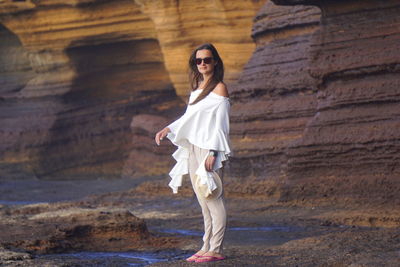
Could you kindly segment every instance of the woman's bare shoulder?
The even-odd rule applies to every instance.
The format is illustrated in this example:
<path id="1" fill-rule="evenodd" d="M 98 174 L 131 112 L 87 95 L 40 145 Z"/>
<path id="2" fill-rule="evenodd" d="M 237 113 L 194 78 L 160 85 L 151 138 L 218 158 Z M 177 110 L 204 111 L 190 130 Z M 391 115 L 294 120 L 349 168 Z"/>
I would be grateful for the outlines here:
<path id="1" fill-rule="evenodd" d="M 223 82 L 219 82 L 221 83 L 218 83 L 216 87 L 214 88 L 212 92 L 216 93 L 217 94 L 225 97 L 229 97 L 228 91 L 226 86 Z"/>

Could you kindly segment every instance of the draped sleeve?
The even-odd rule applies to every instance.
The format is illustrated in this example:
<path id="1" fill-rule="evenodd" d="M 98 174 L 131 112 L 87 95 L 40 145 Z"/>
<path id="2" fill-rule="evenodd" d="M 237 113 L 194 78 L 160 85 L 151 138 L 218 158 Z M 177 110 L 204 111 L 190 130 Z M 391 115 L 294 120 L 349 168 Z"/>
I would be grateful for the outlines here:
<path id="1" fill-rule="evenodd" d="M 175 133 L 177 129 L 178 128 L 183 116 L 182 116 L 167 126 L 167 128 L 169 128 L 172 133 Z"/>
<path id="2" fill-rule="evenodd" d="M 174 122 L 167 126 L 171 131 L 166 137 L 179 148 L 172 155 L 177 162 L 169 174 L 171 178 L 169 185 L 172 189 L 174 193 L 177 193 L 179 187 L 182 183 L 182 176 L 189 173 L 188 166 L 189 151 L 190 143 L 204 149 L 211 150 L 216 150 L 219 152 L 213 167 L 213 172 L 223 166 L 222 162 L 228 159 L 232 154 L 230 147 L 229 130 L 229 121 L 230 105 L 229 98 L 211 92 L 207 97 L 193 105 L 189 105 L 184 114 Z M 204 158 L 196 173 L 200 178 L 201 184 L 207 184 L 210 192 L 217 188 L 213 180 L 211 172 L 206 171 L 204 163 Z"/>

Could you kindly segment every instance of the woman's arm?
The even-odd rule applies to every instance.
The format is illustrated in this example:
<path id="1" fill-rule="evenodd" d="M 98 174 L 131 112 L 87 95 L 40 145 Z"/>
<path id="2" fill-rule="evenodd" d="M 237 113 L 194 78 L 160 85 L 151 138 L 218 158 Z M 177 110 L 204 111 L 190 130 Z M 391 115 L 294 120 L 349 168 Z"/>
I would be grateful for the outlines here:
<path id="1" fill-rule="evenodd" d="M 183 116 L 181 116 L 181 117 L 174 121 L 168 125 L 163 129 L 157 133 L 155 137 L 155 142 L 156 140 L 157 145 L 160 145 L 160 141 L 162 141 L 165 136 L 170 132 L 174 133 L 176 132 L 176 128 L 179 126 L 181 119 L 182 121 Z"/>

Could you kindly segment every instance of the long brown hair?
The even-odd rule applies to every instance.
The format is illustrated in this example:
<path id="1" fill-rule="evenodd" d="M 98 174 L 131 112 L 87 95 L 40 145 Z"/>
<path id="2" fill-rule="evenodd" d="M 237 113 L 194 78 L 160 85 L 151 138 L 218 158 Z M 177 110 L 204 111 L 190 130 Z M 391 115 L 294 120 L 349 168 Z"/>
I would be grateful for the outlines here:
<path id="1" fill-rule="evenodd" d="M 219 55 L 215 47 L 210 43 L 205 43 L 196 48 L 192 53 L 189 59 L 189 78 L 191 85 L 192 91 L 196 90 L 203 79 L 203 75 L 199 72 L 195 61 L 196 59 L 196 55 L 197 51 L 205 49 L 211 51 L 213 58 L 216 63 L 212 77 L 208 81 L 203 90 L 195 100 L 191 104 L 195 104 L 206 97 L 217 85 L 218 83 L 223 81 L 224 73 L 224 68 L 222 60 Z"/>

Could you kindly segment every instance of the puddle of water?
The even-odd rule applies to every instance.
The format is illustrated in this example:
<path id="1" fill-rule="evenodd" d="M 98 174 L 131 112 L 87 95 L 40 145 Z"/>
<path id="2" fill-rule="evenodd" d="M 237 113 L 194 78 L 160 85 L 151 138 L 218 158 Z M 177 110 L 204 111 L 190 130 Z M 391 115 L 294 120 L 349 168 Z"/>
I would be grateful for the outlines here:
<path id="1" fill-rule="evenodd" d="M 243 227 L 231 227 L 227 229 L 226 236 L 227 240 L 232 244 L 248 245 L 271 245 L 271 246 L 283 244 L 283 243 L 293 239 L 299 238 L 299 237 L 304 229 L 300 227 L 296 226 L 265 226 Z"/>
<path id="2" fill-rule="evenodd" d="M 127 253 L 122 253 L 102 252 L 82 252 L 78 253 L 71 253 L 70 255 L 75 257 L 82 258 L 87 258 L 91 259 L 98 258 L 104 258 L 117 257 L 121 258 L 137 260 L 142 262 L 146 264 L 151 264 L 162 261 L 166 260 L 167 259 L 160 258 L 156 255 L 158 254 L 146 253 L 135 252 Z M 139 263 L 131 263 L 128 265 L 135 266 L 137 265 L 135 264 L 141 264 Z"/>
<path id="3" fill-rule="evenodd" d="M 263 232 L 274 232 L 272 231 L 281 232 L 292 232 L 297 230 L 293 227 L 279 226 L 266 226 L 264 227 L 232 227 L 227 229 L 227 231 L 242 231 Z M 158 232 L 160 233 L 175 234 L 186 236 L 203 236 L 203 232 L 194 230 L 181 229 L 163 228 L 154 228 L 148 230 Z"/>
<path id="4" fill-rule="evenodd" d="M 236 227 L 228 228 L 228 230 L 233 231 L 276 231 L 287 232 L 294 231 L 294 228 L 290 227 L 278 226 L 267 226 L 265 227 Z"/>
<path id="5" fill-rule="evenodd" d="M 203 236 L 203 233 L 199 231 L 194 230 L 178 229 L 171 229 L 160 228 L 156 229 L 149 229 L 150 231 L 154 231 L 162 233 L 175 234 L 177 234 L 187 236 Z"/>

